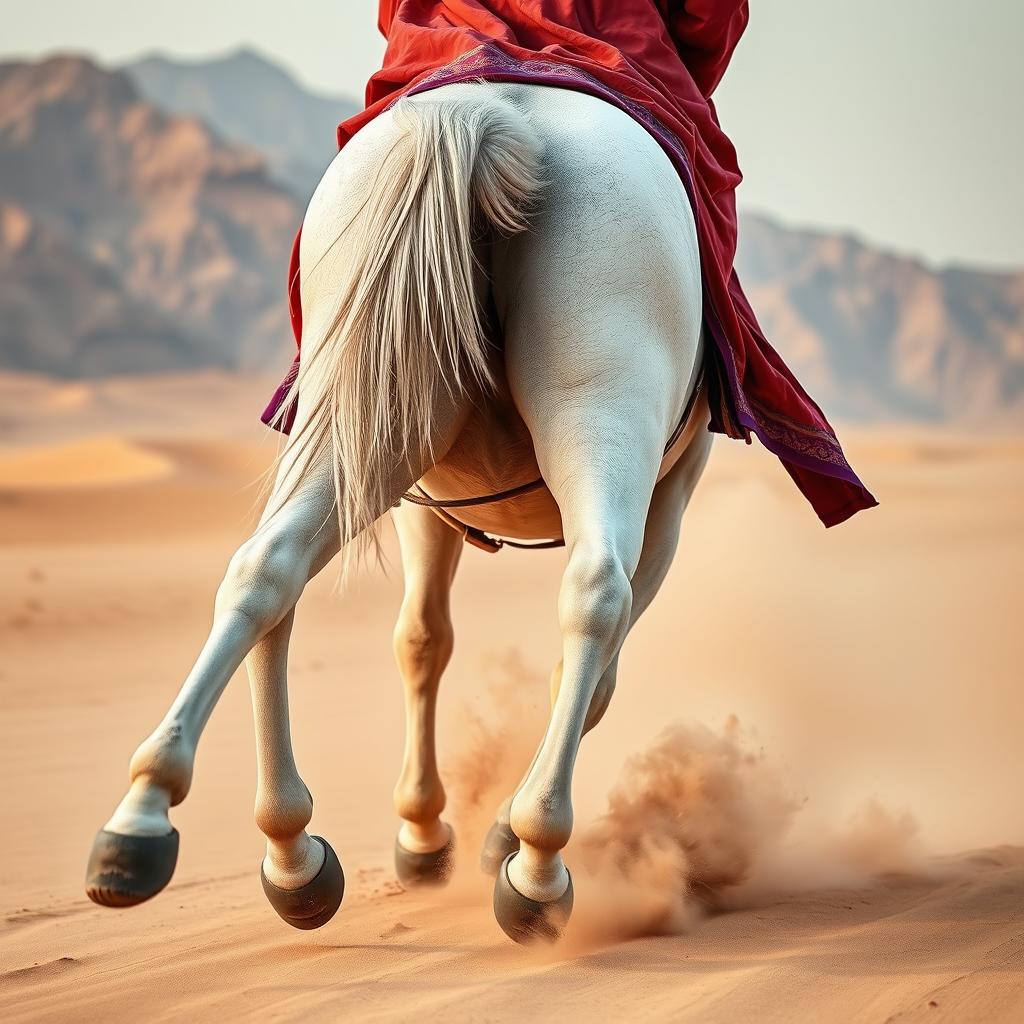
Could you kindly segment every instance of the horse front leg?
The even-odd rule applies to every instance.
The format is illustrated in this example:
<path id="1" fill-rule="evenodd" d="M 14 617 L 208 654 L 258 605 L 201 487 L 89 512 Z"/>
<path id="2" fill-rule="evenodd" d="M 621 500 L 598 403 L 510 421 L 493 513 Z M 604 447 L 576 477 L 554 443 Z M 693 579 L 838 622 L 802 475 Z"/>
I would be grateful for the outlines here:
<path id="1" fill-rule="evenodd" d="M 296 766 L 290 736 L 287 685 L 287 659 L 294 614 L 292 609 L 253 649 L 246 660 L 252 696 L 257 749 L 258 778 L 254 817 L 257 825 L 267 838 L 267 851 L 261 866 L 262 885 L 269 901 L 281 918 L 296 928 L 310 930 L 326 924 L 340 908 L 346 883 L 339 859 L 328 842 L 320 836 L 309 836 L 305 830 L 313 814 L 313 799 Z"/>
<path id="2" fill-rule="evenodd" d="M 295 604 L 309 578 L 337 551 L 338 541 L 333 509 L 334 490 L 330 467 L 325 464 L 307 469 L 302 484 L 278 513 L 268 517 L 232 558 L 216 596 L 213 626 L 199 656 L 163 720 L 135 752 L 129 766 L 130 788 L 95 840 L 87 869 L 86 892 L 97 904 L 114 907 L 132 906 L 150 898 L 167 885 L 176 864 L 179 838 L 169 819 L 169 809 L 185 800 L 191 784 L 195 754 L 200 735 L 226 685 L 248 652 L 277 626 Z"/>
<path id="3" fill-rule="evenodd" d="M 298 771 L 291 744 L 287 686 L 288 649 L 294 618 L 294 607 L 254 645 L 246 660 L 252 698 L 257 752 L 257 789 L 254 814 L 256 824 L 267 838 L 267 849 L 260 871 L 265 894 L 281 918 L 298 929 L 314 929 L 326 924 L 337 912 L 344 894 L 345 881 L 339 858 L 325 838 L 307 835 L 306 828 L 313 815 L 313 799 Z M 333 482 L 325 471 L 310 485 L 317 487 L 316 507 L 329 510 L 309 548 L 313 558 L 307 577 L 313 578 L 340 548 L 333 496 Z"/>
<path id="4" fill-rule="evenodd" d="M 454 837 L 451 827 L 440 818 L 447 799 L 437 767 L 435 740 L 436 704 L 441 677 L 451 656 L 454 640 L 449 603 L 450 591 L 462 549 L 462 536 L 429 509 L 405 503 L 391 513 L 400 544 L 405 587 L 402 605 L 394 633 L 394 652 L 405 690 L 406 732 L 402 769 L 394 791 L 395 810 L 403 821 L 395 844 L 395 865 L 398 878 L 406 886 L 446 883 L 453 867 Z"/>

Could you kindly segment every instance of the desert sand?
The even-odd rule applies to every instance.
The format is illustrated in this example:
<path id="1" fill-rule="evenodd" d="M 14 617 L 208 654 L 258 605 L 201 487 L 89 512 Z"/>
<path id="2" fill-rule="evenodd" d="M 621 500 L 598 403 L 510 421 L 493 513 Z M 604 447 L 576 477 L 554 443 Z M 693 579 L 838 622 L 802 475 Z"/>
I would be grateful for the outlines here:
<path id="1" fill-rule="evenodd" d="M 883 505 L 827 533 L 761 449 L 720 440 L 684 523 L 680 554 L 661 594 L 627 643 L 612 709 L 582 748 L 575 779 L 576 832 L 567 856 L 577 888 L 576 913 L 562 945 L 542 950 L 514 947 L 492 922 L 489 883 L 475 868 L 480 835 L 538 739 L 557 639 L 554 605 L 562 554 L 466 551 L 453 597 L 458 642 L 441 695 L 439 750 L 461 857 L 454 883 L 443 893 L 403 892 L 392 878 L 392 788 L 402 748 L 402 699 L 389 642 L 401 590 L 400 572 L 366 574 L 341 594 L 329 568 L 300 602 L 289 680 L 296 757 L 317 804 L 311 829 L 331 839 L 350 885 L 341 912 L 319 933 L 292 932 L 265 903 L 258 880 L 263 841 L 252 822 L 255 763 L 247 686 L 240 672 L 206 730 L 189 799 L 172 814 L 183 839 L 176 879 L 155 901 L 120 913 L 90 905 L 81 888 L 90 841 L 124 791 L 129 754 L 162 715 L 202 642 L 223 565 L 251 522 L 258 478 L 275 447 L 257 419 L 269 382 L 210 375 L 65 384 L 14 375 L 0 380 L 0 850 L 0 1015 L 5 1021 L 332 1020 L 1004 1021 L 1024 1021 L 1024 810 L 1020 740 L 1024 732 L 1020 580 L 1024 571 L 1024 442 L 900 427 L 842 430 L 850 456 Z"/>

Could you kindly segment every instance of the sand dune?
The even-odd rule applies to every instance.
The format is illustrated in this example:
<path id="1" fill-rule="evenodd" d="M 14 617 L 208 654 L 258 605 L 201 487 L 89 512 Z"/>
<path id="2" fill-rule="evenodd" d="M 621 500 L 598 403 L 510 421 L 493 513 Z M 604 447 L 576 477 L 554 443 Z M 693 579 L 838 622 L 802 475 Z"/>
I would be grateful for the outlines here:
<path id="1" fill-rule="evenodd" d="M 173 467 L 170 461 L 155 452 L 117 437 L 100 436 L 49 446 L 25 449 L 0 455 L 0 488 L 11 491 L 66 489 L 135 483 L 165 477 L 171 473 Z"/>
<path id="2" fill-rule="evenodd" d="M 523 950 L 505 941 L 490 916 L 488 883 L 475 871 L 476 843 L 497 801 L 521 769 L 543 725 L 547 670 L 558 655 L 554 605 L 561 554 L 466 554 L 453 597 L 458 643 L 440 706 L 442 766 L 463 858 L 445 894 L 402 893 L 388 865 L 395 826 L 389 799 L 402 748 L 401 698 L 388 644 L 401 581 L 375 573 L 339 597 L 328 571 L 300 605 L 291 663 L 293 729 L 299 765 L 317 801 L 313 828 L 332 839 L 350 879 L 343 911 L 317 934 L 289 931 L 264 903 L 258 880 L 262 841 L 250 819 L 256 774 L 245 680 L 234 680 L 206 731 L 190 798 L 174 813 L 183 845 L 175 882 L 154 902 L 119 914 L 89 905 L 80 888 L 90 839 L 122 792 L 131 749 L 162 714 L 203 638 L 219 573 L 250 519 L 256 478 L 274 451 L 256 420 L 264 383 L 209 377 L 190 382 L 98 382 L 64 402 L 41 380 L 0 387 L 6 425 L 0 476 L 0 774 L 0 818 L 5 824 L 0 880 L 0 1013 L 4 1020 L 459 1020 L 888 1021 L 1016 1022 L 1024 1019 L 1024 810 L 1019 742 L 1024 724 L 1019 584 L 1024 567 L 1024 454 L 1019 443 L 915 432 L 847 432 L 853 457 L 884 504 L 835 531 L 822 532 L 776 467 L 754 449 L 719 443 L 685 523 L 679 556 L 662 593 L 627 643 L 613 709 L 582 748 L 576 779 L 577 830 L 568 856 L 577 884 L 577 910 L 564 943 L 550 951 Z M 74 450 L 109 467 L 37 487 Z"/>

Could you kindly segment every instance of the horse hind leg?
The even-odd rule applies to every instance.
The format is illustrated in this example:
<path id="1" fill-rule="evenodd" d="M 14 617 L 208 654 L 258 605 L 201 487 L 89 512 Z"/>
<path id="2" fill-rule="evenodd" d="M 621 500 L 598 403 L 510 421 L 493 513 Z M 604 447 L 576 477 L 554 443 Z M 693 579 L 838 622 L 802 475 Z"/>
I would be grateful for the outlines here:
<path id="1" fill-rule="evenodd" d="M 549 727 L 529 770 L 487 838 L 494 848 L 484 866 L 489 868 L 500 851 L 506 856 L 497 871 L 493 906 L 500 925 L 516 942 L 558 938 L 573 904 L 571 881 L 560 856 L 572 829 L 571 783 L 575 759 L 582 736 L 601 722 L 615 691 L 621 642 L 660 589 L 675 554 L 682 514 L 702 473 L 710 449 L 711 434 L 700 433 L 653 491 L 650 458 L 627 459 L 628 444 L 618 457 L 609 442 L 615 430 L 603 434 L 590 418 L 576 423 L 593 431 L 592 443 L 606 458 L 588 460 L 585 484 L 578 471 L 552 477 L 565 524 L 569 558 L 560 593 L 559 610 L 564 654 L 551 679 L 552 712 Z M 638 434 L 633 440 L 639 450 L 661 452 L 650 432 L 646 443 Z"/>
<path id="2" fill-rule="evenodd" d="M 631 580 L 632 597 L 628 628 L 629 632 L 654 599 L 671 565 L 678 542 L 681 518 L 703 469 L 710 449 L 712 434 L 701 433 L 656 487 L 646 521 L 643 546 L 639 562 Z M 519 851 L 520 841 L 510 824 L 513 793 L 503 802 L 485 839 L 481 854 L 481 868 L 493 877 L 497 876 L 507 858 Z M 619 658 L 617 654 L 601 676 L 589 705 L 583 728 L 584 736 L 600 723 L 616 690 Z M 560 659 L 550 677 L 550 696 L 553 709 L 561 690 L 564 664 Z M 525 783 L 525 775 L 517 790 Z"/>
<path id="3" fill-rule="evenodd" d="M 184 800 L 190 788 L 197 744 L 206 723 L 224 689 L 247 653 L 275 628 L 294 605 L 307 580 L 338 550 L 338 539 L 332 517 L 333 485 L 322 469 L 312 475 L 276 517 L 265 523 L 234 554 L 217 594 L 213 627 L 200 655 L 163 720 L 130 759 L 130 788 L 95 840 L 87 868 L 86 892 L 96 903 L 113 907 L 131 906 L 150 898 L 167 885 L 176 864 L 179 838 L 169 819 L 169 810 Z"/>
<path id="4" fill-rule="evenodd" d="M 447 799 L 437 768 L 435 742 L 435 711 L 440 680 L 451 656 L 454 639 L 449 606 L 450 589 L 462 549 L 462 537 L 430 510 L 405 503 L 392 513 L 400 544 L 405 585 L 404 597 L 394 633 L 394 652 L 405 690 L 406 736 L 401 772 L 394 791 L 394 805 L 402 823 L 395 845 L 395 871 L 403 886 L 442 884 L 449 878 L 454 862 L 454 835 L 450 826 L 440 819 Z"/>
<path id="5" fill-rule="evenodd" d="M 499 925 L 516 941 L 558 938 L 572 908 L 572 881 L 560 854 L 571 836 L 573 821 L 571 794 L 572 775 L 578 749 L 600 682 L 613 663 L 628 629 L 632 600 L 631 579 L 640 557 L 646 511 L 657 470 L 658 442 L 623 446 L 620 459 L 613 458 L 613 447 L 599 444 L 608 437 L 597 437 L 598 449 L 605 458 L 574 457 L 571 476 L 553 469 L 550 457 L 546 478 L 561 508 L 569 558 L 560 589 L 558 606 L 563 649 L 561 682 L 553 705 L 548 727 L 532 765 L 510 805 L 510 827 L 520 842 L 519 851 L 507 858 L 495 881 L 494 908 Z M 561 416 L 560 436 L 584 438 L 587 430 L 604 433 L 589 416 L 571 425 Z"/>
<path id="6" fill-rule="evenodd" d="M 257 806 L 257 821 L 268 837 L 268 854 L 264 861 L 265 888 L 280 916 L 299 927 L 317 927 L 297 922 L 311 908 L 295 906 L 314 890 L 322 912 L 333 898 L 340 899 L 340 866 L 331 865 L 332 883 L 321 888 L 316 876 L 333 855 L 327 844 L 304 834 L 311 811 L 309 796 L 295 770 L 288 739 L 285 688 L 285 665 L 292 610 L 307 583 L 340 549 L 332 465 L 326 460 L 310 460 L 300 444 L 286 448 L 275 494 L 294 478 L 299 483 L 282 503 L 273 497 L 259 529 L 234 555 L 217 594 L 213 627 L 195 664 L 165 718 L 131 758 L 131 788 L 95 840 L 87 868 L 86 891 L 95 902 L 112 907 L 132 906 L 153 897 L 170 881 L 177 860 L 178 837 L 167 812 L 188 794 L 198 739 L 228 681 L 251 650 L 260 648 L 249 662 L 260 745 L 261 790 Z M 468 396 L 439 401 L 431 422 L 433 434 L 417 439 L 415 457 L 395 455 L 379 504 L 368 512 L 369 522 L 382 516 L 449 445 L 468 409 Z M 302 422 L 303 403 L 300 398 L 297 426 Z"/>
<path id="7" fill-rule="evenodd" d="M 508 858 L 519 851 L 521 844 L 511 825 L 511 810 L 515 791 L 500 806 L 495 818 L 486 835 L 480 852 L 480 867 L 484 873 L 496 878 Z M 616 685 L 618 660 L 617 655 L 602 675 L 590 704 L 583 730 L 584 736 L 601 720 L 609 704 Z M 561 658 L 552 672 L 550 680 L 550 702 L 553 709 L 561 688 L 563 664 Z M 533 761 L 516 788 L 516 792 L 523 786 L 533 766 Z"/>

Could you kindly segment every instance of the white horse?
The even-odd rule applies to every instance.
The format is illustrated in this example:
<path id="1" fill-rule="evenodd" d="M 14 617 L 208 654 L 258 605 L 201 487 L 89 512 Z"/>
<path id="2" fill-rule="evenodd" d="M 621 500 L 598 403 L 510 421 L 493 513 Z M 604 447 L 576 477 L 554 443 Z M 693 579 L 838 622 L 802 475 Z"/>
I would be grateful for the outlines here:
<path id="1" fill-rule="evenodd" d="M 296 417 L 260 527 L 232 558 L 217 596 L 212 632 L 167 715 L 131 758 L 129 790 L 97 837 L 88 869 L 87 892 L 97 903 L 120 907 L 142 902 L 168 884 L 179 844 L 167 812 L 188 794 L 198 738 L 224 687 L 244 658 L 251 682 L 259 762 L 255 818 L 268 843 L 262 870 L 265 891 L 279 914 L 296 928 L 319 928 L 341 904 L 345 878 L 330 844 L 305 832 L 314 805 L 293 761 L 288 724 L 286 664 L 294 607 L 304 587 L 339 551 L 373 539 L 374 523 L 391 509 L 401 546 L 405 590 L 394 646 L 406 693 L 407 739 L 394 805 L 402 821 L 394 854 L 399 877 L 406 885 L 444 881 L 455 849 L 434 749 L 435 696 L 454 641 L 448 601 L 466 527 L 524 538 L 564 538 L 568 556 L 557 605 L 564 650 L 553 678 L 551 720 L 531 765 L 487 836 L 481 862 L 496 874 L 494 908 L 499 924 L 516 941 L 559 936 L 572 906 L 572 884 L 561 854 L 573 827 L 571 781 L 581 736 L 601 719 L 613 695 L 620 645 L 663 581 L 675 552 L 681 517 L 709 455 L 708 406 L 699 378 L 702 359 L 702 294 L 695 221 L 681 180 L 658 143 L 635 120 L 611 104 L 580 92 L 534 85 L 475 82 L 450 85 L 404 99 L 362 129 L 327 170 L 305 214 L 301 243 L 304 331 Z M 416 485 L 420 497 L 463 499 L 511 490 L 511 495 L 442 511 L 399 500 Z"/>

